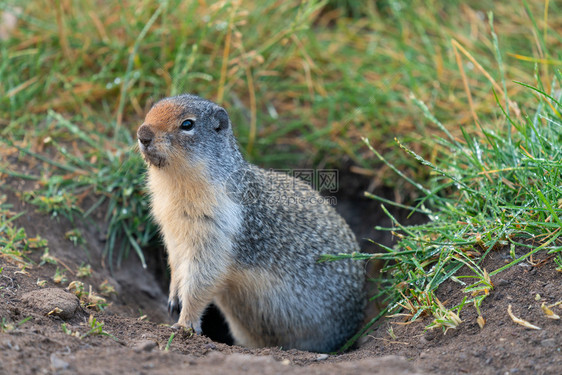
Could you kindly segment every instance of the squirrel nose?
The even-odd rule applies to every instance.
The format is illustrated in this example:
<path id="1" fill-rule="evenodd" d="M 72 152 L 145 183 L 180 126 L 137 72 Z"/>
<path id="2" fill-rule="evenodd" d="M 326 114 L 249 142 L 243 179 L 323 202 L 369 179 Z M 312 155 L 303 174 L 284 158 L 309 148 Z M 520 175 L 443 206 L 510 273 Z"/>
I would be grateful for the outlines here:
<path id="1" fill-rule="evenodd" d="M 139 137 L 139 141 L 146 147 L 147 147 L 151 144 L 152 140 L 151 138 L 143 138 Z"/>
<path id="2" fill-rule="evenodd" d="M 148 147 L 152 142 L 154 138 L 154 134 L 153 132 L 147 125 L 143 124 L 139 129 L 137 132 L 137 136 L 139 141 L 143 146 Z"/>

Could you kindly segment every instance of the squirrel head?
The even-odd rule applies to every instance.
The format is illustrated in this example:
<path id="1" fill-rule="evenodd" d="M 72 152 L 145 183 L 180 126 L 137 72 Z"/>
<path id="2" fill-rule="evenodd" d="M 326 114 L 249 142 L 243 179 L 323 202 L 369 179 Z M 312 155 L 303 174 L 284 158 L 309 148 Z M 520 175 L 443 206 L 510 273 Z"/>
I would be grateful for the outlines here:
<path id="1" fill-rule="evenodd" d="M 186 94 L 163 99 L 154 104 L 146 116 L 144 123 L 140 126 L 137 132 L 138 142 L 140 150 L 148 164 L 159 169 L 175 172 L 192 167 L 204 167 L 210 176 L 215 177 L 227 174 L 242 162 L 242 157 L 237 147 L 229 117 L 225 109 L 214 103 L 194 95 Z"/>

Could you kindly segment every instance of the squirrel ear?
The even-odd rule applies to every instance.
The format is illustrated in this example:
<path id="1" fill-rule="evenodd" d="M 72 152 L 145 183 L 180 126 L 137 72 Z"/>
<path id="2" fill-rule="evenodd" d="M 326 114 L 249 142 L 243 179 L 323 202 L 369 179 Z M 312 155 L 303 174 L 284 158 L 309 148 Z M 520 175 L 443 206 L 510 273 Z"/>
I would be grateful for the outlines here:
<path id="1" fill-rule="evenodd" d="M 218 132 L 224 129 L 227 129 L 229 125 L 229 117 L 225 109 L 221 108 L 220 108 L 215 112 L 214 116 L 218 123 L 215 127 L 215 130 Z"/>

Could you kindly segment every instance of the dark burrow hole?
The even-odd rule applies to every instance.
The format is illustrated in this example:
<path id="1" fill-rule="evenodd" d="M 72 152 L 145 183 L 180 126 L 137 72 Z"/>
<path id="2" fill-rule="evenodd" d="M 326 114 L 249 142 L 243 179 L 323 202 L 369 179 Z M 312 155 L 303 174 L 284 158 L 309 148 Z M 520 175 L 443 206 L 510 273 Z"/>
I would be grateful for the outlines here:
<path id="1" fill-rule="evenodd" d="M 224 317 L 218 308 L 212 303 L 206 310 L 203 316 L 202 321 L 202 330 L 204 335 L 208 337 L 214 341 L 224 343 L 228 345 L 233 345 L 234 341 L 229 331 L 228 325 Z"/>
<path id="2" fill-rule="evenodd" d="M 339 175 L 339 190 L 334 194 L 321 194 L 336 197 L 336 209 L 344 218 L 355 234 L 362 252 L 375 252 L 381 250 L 374 242 L 390 247 L 395 243 L 395 239 L 390 231 L 375 231 L 374 226 L 389 227 L 393 226 L 391 220 L 380 208 L 381 202 L 363 196 L 368 189 L 372 179 L 348 172 Z M 202 318 L 202 333 L 214 341 L 230 345 L 234 344 L 224 317 L 220 310 L 212 303 L 206 310 Z M 169 278 L 169 273 L 163 244 L 145 251 L 148 257 L 149 269 L 153 271 L 165 295 L 168 296 Z M 417 214 L 410 215 L 410 211 L 385 204 L 385 208 L 402 224 L 411 225 L 422 223 L 428 220 L 423 215 Z M 393 188 L 384 187 L 375 189 L 372 193 L 392 201 L 396 200 Z M 368 266 L 368 277 L 374 277 L 380 268 L 380 264 Z M 366 314 L 365 323 L 376 315 L 377 311 L 368 311 L 375 308 L 371 303 Z M 375 293 L 368 288 L 368 293 Z"/>

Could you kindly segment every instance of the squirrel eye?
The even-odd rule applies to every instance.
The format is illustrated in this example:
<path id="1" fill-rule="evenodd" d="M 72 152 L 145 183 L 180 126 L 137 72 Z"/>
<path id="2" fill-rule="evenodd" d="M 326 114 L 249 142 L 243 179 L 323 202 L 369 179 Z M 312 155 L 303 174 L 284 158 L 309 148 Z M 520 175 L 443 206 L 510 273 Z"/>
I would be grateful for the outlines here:
<path id="1" fill-rule="evenodd" d="M 194 120 L 188 119 L 186 120 L 185 120 L 181 123 L 180 128 L 182 130 L 187 131 L 192 130 L 195 124 Z"/>

